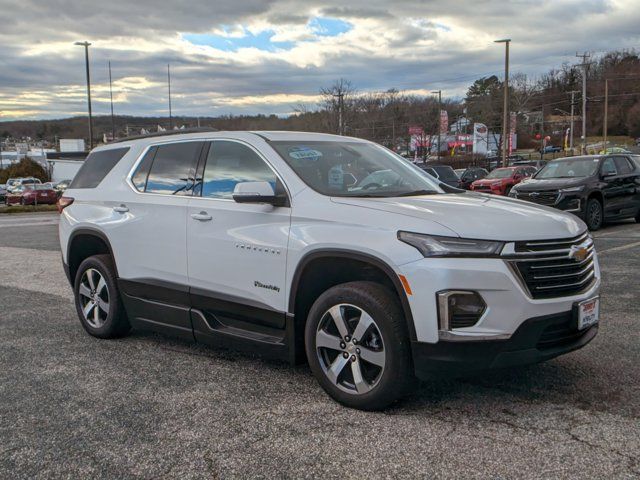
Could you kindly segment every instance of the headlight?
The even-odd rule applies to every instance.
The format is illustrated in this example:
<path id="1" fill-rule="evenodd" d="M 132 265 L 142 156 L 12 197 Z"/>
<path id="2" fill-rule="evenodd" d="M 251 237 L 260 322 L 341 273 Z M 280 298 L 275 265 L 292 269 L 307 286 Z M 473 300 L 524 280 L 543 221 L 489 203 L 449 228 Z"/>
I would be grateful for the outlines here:
<path id="1" fill-rule="evenodd" d="M 514 188 L 512 188 L 508 195 L 508 196 L 512 198 L 516 198 L 518 197 L 518 193 L 516 189 Z"/>
<path id="2" fill-rule="evenodd" d="M 424 257 L 453 257 L 457 256 L 468 257 L 486 257 L 498 255 L 502 249 L 504 243 L 495 241 L 465 239 L 454 237 L 450 237 L 434 236 L 400 231 L 398 234 L 398 239 L 416 248 L 422 253 Z"/>
<path id="3" fill-rule="evenodd" d="M 569 193 L 582 191 L 584 189 L 584 185 L 582 185 L 580 186 L 570 187 L 562 189 L 559 190 L 560 193 Z"/>

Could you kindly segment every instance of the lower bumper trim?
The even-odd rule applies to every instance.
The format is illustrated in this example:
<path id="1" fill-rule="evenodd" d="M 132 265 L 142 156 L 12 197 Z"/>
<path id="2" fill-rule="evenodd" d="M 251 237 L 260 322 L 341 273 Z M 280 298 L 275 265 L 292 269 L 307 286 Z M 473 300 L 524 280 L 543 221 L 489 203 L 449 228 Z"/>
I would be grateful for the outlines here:
<path id="1" fill-rule="evenodd" d="M 425 379 L 440 375 L 455 376 L 485 370 L 542 362 L 583 347 L 596 336 L 598 329 L 597 324 L 583 331 L 578 331 L 575 311 L 561 313 L 525 320 L 509 339 L 480 342 L 462 342 L 440 341 L 436 343 L 412 342 L 412 352 L 416 377 Z"/>

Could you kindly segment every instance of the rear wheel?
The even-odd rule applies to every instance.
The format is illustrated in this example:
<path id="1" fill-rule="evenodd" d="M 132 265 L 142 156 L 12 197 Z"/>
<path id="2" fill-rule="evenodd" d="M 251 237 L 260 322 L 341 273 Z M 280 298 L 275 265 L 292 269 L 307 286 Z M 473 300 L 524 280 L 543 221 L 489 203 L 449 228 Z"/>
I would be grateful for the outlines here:
<path id="1" fill-rule="evenodd" d="M 376 410 L 384 408 L 407 393 L 414 382 L 409 340 L 405 321 L 396 297 L 381 285 L 370 282 L 352 282 L 332 287 L 319 297 L 310 310 L 305 330 L 305 346 L 308 360 L 315 377 L 323 388 L 332 398 L 346 406 L 366 410 Z"/>
<path id="2" fill-rule="evenodd" d="M 84 260 L 78 269 L 74 285 L 74 293 L 77 312 L 83 327 L 91 335 L 100 338 L 115 338 L 125 335 L 131 329 L 123 307 L 116 281 L 115 269 L 110 255 L 95 255 Z"/>
<path id="3" fill-rule="evenodd" d="M 595 231 L 601 228 L 603 224 L 603 208 L 601 202 L 594 198 L 588 200 L 586 208 L 585 221 L 590 231 Z"/>

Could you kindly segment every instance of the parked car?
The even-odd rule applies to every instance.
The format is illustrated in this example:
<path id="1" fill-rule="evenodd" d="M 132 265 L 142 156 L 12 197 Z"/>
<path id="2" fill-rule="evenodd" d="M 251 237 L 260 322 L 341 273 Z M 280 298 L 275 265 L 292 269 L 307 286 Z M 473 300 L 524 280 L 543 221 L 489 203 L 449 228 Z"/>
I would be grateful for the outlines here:
<path id="1" fill-rule="evenodd" d="M 5 200 L 6 205 L 17 204 L 25 205 L 48 204 L 55 204 L 58 197 L 56 192 L 52 188 L 39 184 L 25 184 L 14 188 L 12 192 L 7 193 Z"/>
<path id="2" fill-rule="evenodd" d="M 369 141 L 324 134 L 292 132 L 201 132 L 115 142 L 93 149 L 59 203 L 59 233 L 64 269 L 72 286 L 78 317 L 86 332 L 101 339 L 126 335 L 133 328 L 158 330 L 202 343 L 245 350 L 294 362 L 306 360 L 320 385 L 337 401 L 357 409 L 380 409 L 406 394 L 414 383 L 414 376 L 433 380 L 433 373 L 452 375 L 546 360 L 582 347 L 595 338 L 598 328 L 598 296 L 601 279 L 594 245 L 584 223 L 575 216 L 517 200 L 454 192 L 387 150 Z M 364 189 L 345 172 L 357 166 L 363 179 L 379 171 L 393 171 L 400 181 Z M 541 252 L 554 251 L 552 260 Z M 553 277 L 560 266 L 564 274 Z"/>
<path id="3" fill-rule="evenodd" d="M 23 178 L 15 178 L 9 179 L 7 184 L 11 186 L 7 189 L 10 193 L 20 186 L 30 185 L 43 183 L 38 179 L 33 177 L 25 177 Z"/>
<path id="4" fill-rule="evenodd" d="M 472 183 L 477 180 L 485 178 L 489 173 L 486 169 L 479 167 L 470 167 L 465 169 L 460 178 L 460 188 L 468 190 L 470 189 Z"/>
<path id="5" fill-rule="evenodd" d="M 590 230 L 598 230 L 607 220 L 633 218 L 640 223 L 640 166 L 635 163 L 630 155 L 613 155 L 609 156 L 581 156 L 558 159 L 551 161 L 530 180 L 513 188 L 509 196 L 549 206 L 573 213 L 585 221 Z"/>
<path id="6" fill-rule="evenodd" d="M 510 166 L 529 166 L 533 167 L 537 170 L 536 171 L 540 169 L 546 165 L 548 161 L 544 160 L 521 160 L 519 161 L 515 161 L 510 163 Z"/>
<path id="7" fill-rule="evenodd" d="M 54 188 L 58 193 L 58 194 L 62 194 L 68 187 L 72 181 L 67 179 L 68 180 L 63 180 L 57 183 Z"/>
<path id="8" fill-rule="evenodd" d="M 457 168 L 459 169 L 454 169 L 454 171 L 457 177 L 460 178 L 461 178 L 462 174 L 468 169 L 464 168 Z"/>
<path id="9" fill-rule="evenodd" d="M 447 165 L 429 165 L 420 167 L 427 173 L 442 182 L 450 186 L 454 187 L 459 188 L 460 184 L 460 180 L 451 167 Z"/>
<path id="10" fill-rule="evenodd" d="M 632 152 L 622 147 L 609 147 L 605 149 L 600 151 L 599 154 L 605 155 L 610 154 L 622 153 L 623 154 L 631 154 Z"/>
<path id="11" fill-rule="evenodd" d="M 562 151 L 562 148 L 558 146 L 555 146 L 549 145 L 545 147 L 542 149 L 538 150 L 542 153 L 556 153 Z"/>
<path id="12" fill-rule="evenodd" d="M 535 167 L 502 167 L 491 171 L 487 176 L 482 179 L 472 182 L 470 189 L 477 192 L 484 193 L 490 193 L 498 195 L 508 195 L 513 186 L 530 177 L 535 171 Z"/>

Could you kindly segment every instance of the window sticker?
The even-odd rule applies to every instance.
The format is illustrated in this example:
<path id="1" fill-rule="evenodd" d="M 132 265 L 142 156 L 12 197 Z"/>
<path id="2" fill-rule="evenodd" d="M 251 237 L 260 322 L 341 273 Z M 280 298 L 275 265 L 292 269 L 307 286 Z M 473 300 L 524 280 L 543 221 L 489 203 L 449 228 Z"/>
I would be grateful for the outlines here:
<path id="1" fill-rule="evenodd" d="M 302 160 L 317 161 L 321 156 L 322 158 L 322 153 L 309 147 L 303 146 L 299 146 L 290 148 L 288 153 L 290 157 L 296 160 Z"/>
<path id="2" fill-rule="evenodd" d="M 329 170 L 328 175 L 328 188 L 334 190 L 341 190 L 344 185 L 344 173 L 341 165 L 336 165 Z"/>

